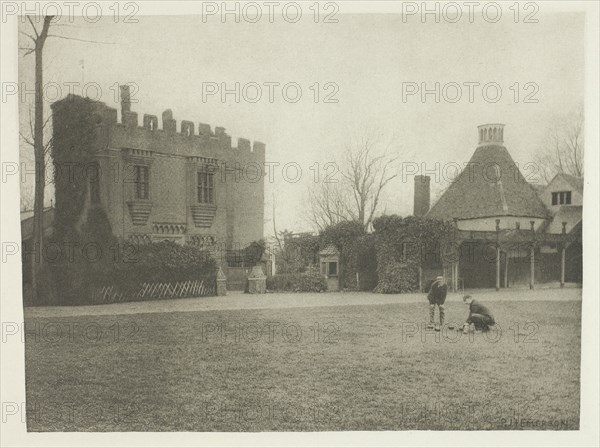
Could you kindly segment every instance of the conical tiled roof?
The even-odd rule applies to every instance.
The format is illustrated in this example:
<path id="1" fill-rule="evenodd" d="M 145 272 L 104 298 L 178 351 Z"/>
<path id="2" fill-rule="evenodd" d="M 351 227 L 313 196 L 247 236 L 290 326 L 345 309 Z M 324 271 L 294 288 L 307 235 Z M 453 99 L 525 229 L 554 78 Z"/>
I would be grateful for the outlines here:
<path id="1" fill-rule="evenodd" d="M 525 179 L 505 147 L 501 145 L 480 145 L 474 153 L 469 163 L 457 178 L 447 189 L 425 217 L 441 219 L 468 219 L 501 216 L 516 216 L 521 217 L 544 218 L 548 217 L 548 213 L 544 205 L 532 187 Z"/>

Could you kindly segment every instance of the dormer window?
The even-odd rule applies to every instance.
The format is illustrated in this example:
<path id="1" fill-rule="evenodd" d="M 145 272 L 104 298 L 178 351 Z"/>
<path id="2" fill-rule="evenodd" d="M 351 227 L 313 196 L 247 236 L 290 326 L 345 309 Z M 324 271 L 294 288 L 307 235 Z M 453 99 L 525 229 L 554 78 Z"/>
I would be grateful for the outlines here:
<path id="1" fill-rule="evenodd" d="M 552 205 L 571 205 L 571 191 L 563 191 L 561 192 L 552 192 Z"/>

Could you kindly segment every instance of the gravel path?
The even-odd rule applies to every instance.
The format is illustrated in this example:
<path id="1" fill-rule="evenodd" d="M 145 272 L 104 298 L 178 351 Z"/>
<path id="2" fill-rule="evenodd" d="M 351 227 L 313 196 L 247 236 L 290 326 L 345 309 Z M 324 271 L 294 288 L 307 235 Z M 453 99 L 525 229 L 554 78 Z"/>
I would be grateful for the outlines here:
<path id="1" fill-rule="evenodd" d="M 26 318 L 43 317 L 63 317 L 97 315 L 113 315 L 196 311 L 270 309 L 307 307 L 379 305 L 402 303 L 412 303 L 426 300 L 426 294 L 377 294 L 366 292 L 309 293 L 272 293 L 261 295 L 251 295 L 238 292 L 230 292 L 224 297 L 211 297 L 120 303 L 90 306 L 26 307 L 24 312 Z M 574 301 L 581 300 L 581 288 L 571 286 L 564 288 L 517 289 L 499 290 L 475 290 L 466 292 L 483 301 Z M 463 293 L 449 293 L 446 301 L 460 301 Z"/>

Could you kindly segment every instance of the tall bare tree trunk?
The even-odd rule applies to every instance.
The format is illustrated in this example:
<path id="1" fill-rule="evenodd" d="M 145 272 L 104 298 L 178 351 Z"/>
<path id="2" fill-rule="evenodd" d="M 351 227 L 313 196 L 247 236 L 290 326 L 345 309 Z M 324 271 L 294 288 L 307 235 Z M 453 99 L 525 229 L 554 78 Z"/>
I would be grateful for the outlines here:
<path id="1" fill-rule="evenodd" d="M 34 149 L 35 171 L 34 213 L 33 220 L 33 248 L 34 254 L 31 258 L 31 265 L 32 299 L 39 303 L 40 298 L 39 284 L 43 267 L 43 225 L 44 203 L 45 177 L 45 150 L 43 130 L 44 126 L 43 81 L 43 50 L 49 27 L 53 16 L 45 16 L 42 32 L 37 37 L 35 43 L 35 103 L 34 126 Z"/>

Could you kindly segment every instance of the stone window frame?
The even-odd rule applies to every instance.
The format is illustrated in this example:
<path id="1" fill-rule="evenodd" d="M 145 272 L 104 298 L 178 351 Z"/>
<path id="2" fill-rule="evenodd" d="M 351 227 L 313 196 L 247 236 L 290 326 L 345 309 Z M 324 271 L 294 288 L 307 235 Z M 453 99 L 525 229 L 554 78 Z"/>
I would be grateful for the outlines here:
<path id="1" fill-rule="evenodd" d="M 145 164 L 134 164 L 134 199 L 139 200 L 149 200 L 150 182 L 150 167 Z"/>
<path id="2" fill-rule="evenodd" d="M 333 260 L 324 260 L 320 262 L 320 273 L 328 278 L 335 278 L 339 276 L 339 261 Z M 334 267 L 332 270 L 332 265 Z"/>
<path id="3" fill-rule="evenodd" d="M 137 202 L 152 202 L 152 190 L 151 186 L 152 172 L 152 166 L 155 159 L 151 151 L 141 150 L 126 148 L 124 157 L 123 159 L 125 164 L 124 177 L 124 182 L 131 185 L 130 196 L 132 201 Z M 147 169 L 147 193 L 145 198 L 138 197 L 137 190 L 138 184 L 136 181 L 136 169 L 139 165 Z"/>
<path id="4" fill-rule="evenodd" d="M 209 204 L 214 205 L 216 201 L 215 188 L 214 172 L 206 167 L 204 168 L 196 169 L 196 202 L 199 204 Z"/>

